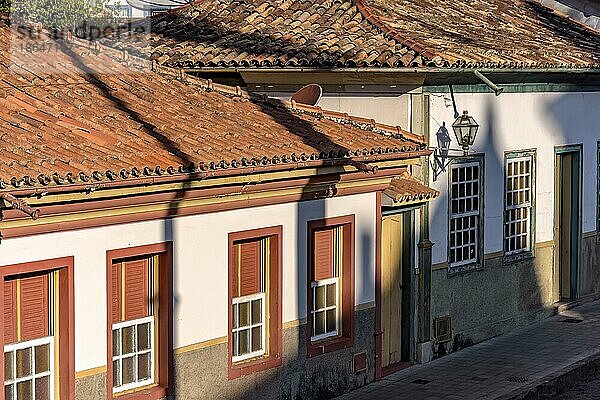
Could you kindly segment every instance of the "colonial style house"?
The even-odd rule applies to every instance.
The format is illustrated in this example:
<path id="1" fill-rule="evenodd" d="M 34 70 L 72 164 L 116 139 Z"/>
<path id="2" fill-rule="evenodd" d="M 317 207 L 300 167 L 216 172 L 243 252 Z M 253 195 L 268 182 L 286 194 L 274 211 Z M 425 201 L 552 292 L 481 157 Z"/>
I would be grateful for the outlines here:
<path id="1" fill-rule="evenodd" d="M 234 84 L 278 99 L 288 99 L 305 84 L 318 83 L 323 91 L 319 106 L 374 119 L 424 135 L 432 149 L 454 136 L 451 126 L 464 110 L 479 124 L 478 136 L 465 154 L 453 138 L 449 154 L 440 148 L 430 160 L 431 167 L 414 173 L 442 193 L 439 200 L 401 214 L 421 221 L 417 257 L 382 254 L 383 270 L 402 271 L 403 286 L 391 303 L 403 305 L 390 311 L 387 299 L 375 297 L 381 309 L 383 354 L 376 367 L 377 377 L 415 362 L 423 362 L 553 314 L 557 309 L 600 297 L 598 228 L 599 212 L 598 156 L 600 89 L 600 33 L 589 26 L 574 20 L 544 0 L 460 0 L 451 2 L 432 0 L 330 0 L 317 2 L 304 0 L 202 0 L 145 22 L 150 31 L 136 31 L 104 39 L 110 46 L 207 79 Z M 401 248 L 403 234 L 391 226 L 400 224 L 396 211 L 384 212 L 382 236 L 397 235 L 393 249 Z M 574 8 L 588 3 L 572 1 Z"/>
<path id="2" fill-rule="evenodd" d="M 70 39 L 51 41 L 41 32 L 1 24 L 0 29 L 0 125 L 0 190 L 1 206 L 0 281 L 4 290 L 0 302 L 5 361 L 0 377 L 4 384 L 0 399 L 90 399 L 318 398 L 342 393 L 373 380 L 383 351 L 381 336 L 383 297 L 387 312 L 400 312 L 394 298 L 409 275 L 383 268 L 381 256 L 414 259 L 421 220 L 410 216 L 384 220 L 381 215 L 417 206 L 439 195 L 412 176 L 430 153 L 423 137 L 396 127 L 311 106 L 274 100 L 194 77 L 100 45 Z M 403 237 L 405 247 L 395 247 L 398 237 Z M 46 51 L 27 51 L 33 45 Z"/>

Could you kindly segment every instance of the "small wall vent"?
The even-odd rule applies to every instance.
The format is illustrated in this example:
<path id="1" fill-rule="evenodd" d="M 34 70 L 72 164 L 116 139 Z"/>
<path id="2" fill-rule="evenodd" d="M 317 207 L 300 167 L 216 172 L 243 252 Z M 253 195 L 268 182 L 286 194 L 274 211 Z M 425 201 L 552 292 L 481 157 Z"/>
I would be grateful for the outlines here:
<path id="1" fill-rule="evenodd" d="M 438 343 L 448 342 L 452 340 L 452 334 L 451 319 L 450 315 L 449 315 L 439 317 L 435 318 L 434 317 L 435 338 Z"/>
<path id="2" fill-rule="evenodd" d="M 353 355 L 353 369 L 355 373 L 357 373 L 362 372 L 367 370 L 367 353 L 365 352 L 360 352 L 362 353 L 357 353 Z"/>

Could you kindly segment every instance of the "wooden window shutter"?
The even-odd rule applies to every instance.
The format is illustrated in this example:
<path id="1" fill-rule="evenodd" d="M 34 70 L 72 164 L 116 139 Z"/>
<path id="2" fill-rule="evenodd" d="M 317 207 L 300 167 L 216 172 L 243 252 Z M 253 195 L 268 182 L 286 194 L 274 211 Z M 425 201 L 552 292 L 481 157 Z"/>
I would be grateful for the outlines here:
<path id="1" fill-rule="evenodd" d="M 260 240 L 241 243 L 239 251 L 241 252 L 240 260 L 239 273 L 240 280 L 239 285 L 240 296 L 244 296 L 254 294 L 261 292 L 261 255 Z"/>
<path id="2" fill-rule="evenodd" d="M 20 279 L 20 289 L 21 293 L 20 300 L 20 310 L 21 340 L 24 341 L 48 336 L 49 332 L 49 310 L 48 275 L 38 276 Z"/>
<path id="3" fill-rule="evenodd" d="M 239 271 L 239 265 L 240 245 L 234 243 L 231 255 L 235 268 L 231 268 L 229 273 L 230 277 L 230 292 L 232 298 L 239 297 L 239 281 L 238 277 Z"/>
<path id="4" fill-rule="evenodd" d="M 112 322 L 114 323 L 122 321 L 122 274 L 121 263 L 117 263 L 112 265 L 111 277 L 112 297 Z"/>
<path id="5" fill-rule="evenodd" d="M 123 265 L 125 269 L 125 320 L 131 320 L 149 316 L 148 270 L 148 259 L 125 262 Z"/>
<path id="6" fill-rule="evenodd" d="M 314 251 L 314 280 L 317 281 L 327 279 L 333 277 L 333 229 L 315 231 L 314 236 L 314 241 L 313 245 Z"/>
<path id="7" fill-rule="evenodd" d="M 16 302 L 17 298 L 16 289 L 16 282 L 14 279 L 9 281 L 4 281 L 4 343 L 7 344 L 17 342 L 17 306 Z"/>

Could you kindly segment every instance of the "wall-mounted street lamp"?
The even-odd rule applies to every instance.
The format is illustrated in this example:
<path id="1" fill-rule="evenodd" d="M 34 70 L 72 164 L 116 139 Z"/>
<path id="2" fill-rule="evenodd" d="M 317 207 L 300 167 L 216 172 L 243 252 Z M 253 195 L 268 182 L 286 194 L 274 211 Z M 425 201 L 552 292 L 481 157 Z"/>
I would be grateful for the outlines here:
<path id="1" fill-rule="evenodd" d="M 445 171 L 452 158 L 468 155 L 468 150 L 474 143 L 479 127 L 476 121 L 468 113 L 468 111 L 464 111 L 455 121 L 452 126 L 454 132 L 458 143 L 462 147 L 463 155 L 449 155 L 449 150 L 457 150 L 455 149 L 450 149 L 451 139 L 444 122 L 436 134 L 438 147 L 433 149 L 433 161 L 430 163 L 433 171 L 433 180 L 435 181 L 440 174 Z"/>

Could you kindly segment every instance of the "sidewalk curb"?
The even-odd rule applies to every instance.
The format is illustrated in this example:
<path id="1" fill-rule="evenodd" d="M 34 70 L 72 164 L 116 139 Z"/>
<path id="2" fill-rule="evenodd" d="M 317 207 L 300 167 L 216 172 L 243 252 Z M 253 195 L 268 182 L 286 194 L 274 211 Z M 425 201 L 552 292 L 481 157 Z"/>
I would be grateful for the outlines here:
<path id="1" fill-rule="evenodd" d="M 600 371 L 600 352 L 595 354 L 568 366 L 545 377 L 536 380 L 527 385 L 514 390 L 510 393 L 495 398 L 495 400 L 542 400 L 547 398 L 552 395 L 559 394 L 574 385 L 584 381 L 589 377 L 594 375 Z"/>

